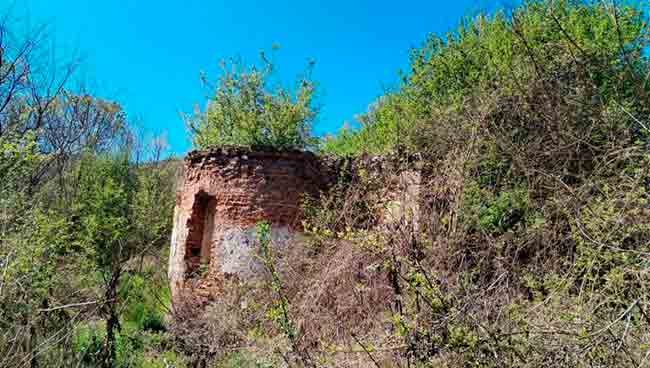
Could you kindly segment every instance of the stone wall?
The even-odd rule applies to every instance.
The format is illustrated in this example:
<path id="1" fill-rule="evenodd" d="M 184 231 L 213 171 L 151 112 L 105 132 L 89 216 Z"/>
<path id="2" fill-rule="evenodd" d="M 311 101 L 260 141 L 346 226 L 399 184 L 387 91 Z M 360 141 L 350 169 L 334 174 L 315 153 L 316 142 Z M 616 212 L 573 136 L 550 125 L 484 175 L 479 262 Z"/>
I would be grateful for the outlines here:
<path id="1" fill-rule="evenodd" d="M 302 218 L 301 205 L 304 196 L 318 196 L 320 192 L 329 189 L 337 181 L 354 183 L 361 172 L 377 179 L 381 186 L 369 194 L 380 199 L 382 211 L 379 215 L 379 225 L 393 227 L 408 222 L 416 225 L 419 221 L 421 174 L 410 158 L 406 164 L 397 158 L 364 156 L 353 159 L 338 159 L 320 158 L 310 152 L 296 151 L 279 151 L 263 147 L 248 148 L 230 146 L 190 152 L 184 162 L 184 174 L 177 193 L 168 273 L 174 304 L 187 300 L 203 303 L 220 294 L 223 279 L 234 277 L 243 280 L 251 280 L 262 273 L 263 267 L 257 255 L 256 226 L 259 221 L 271 223 L 271 237 L 273 246 L 290 246 L 301 231 Z"/>
<path id="2" fill-rule="evenodd" d="M 261 265 L 256 256 L 255 225 L 262 220 L 271 223 L 271 235 L 277 244 L 285 244 L 300 230 L 301 222 L 300 202 L 304 195 L 314 196 L 327 187 L 332 180 L 331 169 L 317 158 L 313 153 L 298 151 L 278 151 L 268 148 L 220 147 L 189 153 L 185 160 L 183 179 L 179 186 L 177 194 L 168 273 L 171 285 L 172 298 L 176 303 L 183 294 L 208 299 L 218 293 L 221 281 L 225 277 L 251 278 L 261 271 Z"/>

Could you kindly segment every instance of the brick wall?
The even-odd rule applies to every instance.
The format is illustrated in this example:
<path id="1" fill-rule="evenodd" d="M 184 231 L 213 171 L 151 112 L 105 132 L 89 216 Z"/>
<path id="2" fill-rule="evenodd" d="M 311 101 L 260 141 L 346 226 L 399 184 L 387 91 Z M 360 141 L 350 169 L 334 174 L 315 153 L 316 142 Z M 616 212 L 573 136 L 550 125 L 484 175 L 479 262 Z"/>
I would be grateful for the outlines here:
<path id="1" fill-rule="evenodd" d="M 385 205 L 380 215 L 380 226 L 394 226 L 409 217 L 417 224 L 420 210 L 420 170 L 403 169 L 402 161 L 395 158 L 366 156 L 353 159 L 333 159 L 318 157 L 314 153 L 298 151 L 279 151 L 264 147 L 248 148 L 230 146 L 190 152 L 184 162 L 184 175 L 177 192 L 169 267 L 169 276 L 174 304 L 187 300 L 205 302 L 219 295 L 222 280 L 230 276 L 245 280 L 253 279 L 263 271 L 257 252 L 255 228 L 259 220 L 271 223 L 271 237 L 273 246 L 292 244 L 291 239 L 301 231 L 301 204 L 303 196 L 317 196 L 322 190 L 326 190 L 342 177 L 353 183 L 355 175 L 362 171 L 372 176 L 382 177 L 383 186 L 374 195 L 381 197 Z"/>
<path id="2" fill-rule="evenodd" d="M 173 299 L 177 299 L 183 291 L 206 298 L 217 294 L 221 278 L 232 276 L 243 278 L 254 277 L 261 267 L 255 256 L 255 225 L 262 220 L 272 223 L 272 237 L 284 244 L 295 232 L 300 231 L 301 217 L 300 203 L 303 196 L 308 195 L 314 196 L 327 187 L 335 177 L 331 168 L 312 153 L 299 151 L 278 151 L 268 148 L 221 147 L 189 153 L 185 160 L 184 177 L 177 193 L 169 268 L 169 274 Z"/>

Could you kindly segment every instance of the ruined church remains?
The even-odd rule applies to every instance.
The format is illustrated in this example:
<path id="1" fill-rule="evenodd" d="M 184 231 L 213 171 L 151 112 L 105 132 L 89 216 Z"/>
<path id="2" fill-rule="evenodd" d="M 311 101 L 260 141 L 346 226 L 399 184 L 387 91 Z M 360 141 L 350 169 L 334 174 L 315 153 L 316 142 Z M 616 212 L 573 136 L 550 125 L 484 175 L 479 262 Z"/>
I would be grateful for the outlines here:
<path id="1" fill-rule="evenodd" d="M 277 150 L 270 148 L 226 146 L 190 152 L 185 159 L 183 176 L 178 184 L 168 272 L 173 302 L 178 302 L 188 296 L 205 302 L 218 295 L 224 278 L 233 277 L 243 280 L 254 278 L 262 269 L 262 264 L 258 256 L 256 226 L 261 220 L 271 224 L 271 238 L 274 245 L 287 244 L 302 231 L 302 201 L 307 196 L 315 198 L 322 192 L 330 188 L 339 178 L 342 170 L 340 162 L 324 159 L 311 152 L 292 150 Z M 419 200 L 419 172 L 401 172 L 395 178 L 395 186 L 383 195 L 394 204 L 387 206 L 385 217 L 398 217 L 405 209 L 416 214 Z M 379 165 L 365 165 L 381 172 L 382 168 L 381 161 Z"/>

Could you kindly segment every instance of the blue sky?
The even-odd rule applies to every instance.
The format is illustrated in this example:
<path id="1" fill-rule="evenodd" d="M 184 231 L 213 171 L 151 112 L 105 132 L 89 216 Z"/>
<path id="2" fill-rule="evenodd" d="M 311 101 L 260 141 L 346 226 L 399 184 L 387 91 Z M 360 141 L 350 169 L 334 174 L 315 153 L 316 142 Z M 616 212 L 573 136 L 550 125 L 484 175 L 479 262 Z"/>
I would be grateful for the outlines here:
<path id="1" fill-rule="evenodd" d="M 387 88 L 395 87 L 398 81 L 397 71 L 408 67 L 408 49 L 420 45 L 430 32 L 445 32 L 455 25 L 461 16 L 475 14 L 479 9 L 493 8 L 496 2 L 481 0 L 430 1 L 347 0 L 300 1 L 142 0 L 0 0 L 0 5 L 14 5 L 14 13 L 27 14 L 32 23 L 47 22 L 59 48 L 66 51 L 76 47 L 84 58 L 82 75 L 98 86 L 99 94 L 120 101 L 130 117 L 140 117 L 149 131 L 156 133 L 166 132 L 172 151 L 179 155 L 190 149 L 190 142 L 179 112 L 190 112 L 195 103 L 204 104 L 206 93 L 199 80 L 201 70 L 216 80 L 219 59 L 240 55 L 246 62 L 256 62 L 261 49 L 270 50 L 273 43 L 282 46 L 275 57 L 279 68 L 278 79 L 288 82 L 304 69 L 308 59 L 315 59 L 314 79 L 320 84 L 322 110 L 314 130 L 318 134 L 336 131 L 346 120 L 351 121 Z"/>

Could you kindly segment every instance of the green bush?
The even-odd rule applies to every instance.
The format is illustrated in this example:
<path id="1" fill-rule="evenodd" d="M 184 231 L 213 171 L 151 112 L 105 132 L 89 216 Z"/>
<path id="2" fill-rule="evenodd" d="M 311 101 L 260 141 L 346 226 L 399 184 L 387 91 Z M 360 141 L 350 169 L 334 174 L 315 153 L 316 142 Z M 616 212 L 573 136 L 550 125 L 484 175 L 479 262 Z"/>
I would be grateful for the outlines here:
<path id="1" fill-rule="evenodd" d="M 167 330 L 164 318 L 167 306 L 163 304 L 169 297 L 169 290 L 165 279 L 159 280 L 152 279 L 151 270 L 146 270 L 141 274 L 131 274 L 123 284 L 120 290 L 120 294 L 126 301 L 122 314 L 125 323 L 129 325 L 134 329 L 140 331 L 159 332 L 163 332 Z M 164 283 L 163 285 L 157 284 L 160 282 Z"/>
<path id="2" fill-rule="evenodd" d="M 88 324 L 80 327 L 75 331 L 75 335 L 73 339 L 73 349 L 81 362 L 90 367 L 98 366 L 102 356 L 104 338 L 105 338 L 103 327 L 92 324 Z"/>
<path id="3" fill-rule="evenodd" d="M 163 316 L 158 313 L 154 311 L 148 310 L 145 314 L 142 320 L 142 328 L 144 331 L 159 332 L 163 332 L 167 330 L 164 320 Z"/>
<path id="4" fill-rule="evenodd" d="M 492 234 L 502 233 L 511 229 L 526 219 L 528 208 L 528 194 L 526 188 L 518 188 L 508 191 L 502 191 L 495 195 L 475 185 L 470 185 L 465 188 L 462 212 L 466 226 L 470 229 L 480 230 Z"/>
<path id="5" fill-rule="evenodd" d="M 272 146 L 280 148 L 306 148 L 315 144 L 316 140 L 311 134 L 311 127 L 317 114 L 317 109 L 314 102 L 316 90 L 315 84 L 310 78 L 311 63 L 306 73 L 298 79 L 293 90 L 278 85 L 273 87 L 270 80 L 275 66 L 262 54 L 262 66 L 246 66 L 239 60 L 222 61 L 222 74 L 214 87 L 214 94 L 204 111 L 197 111 L 193 116 L 186 119 L 187 124 L 193 135 L 194 146 L 202 148 L 212 145 L 255 145 Z"/>

